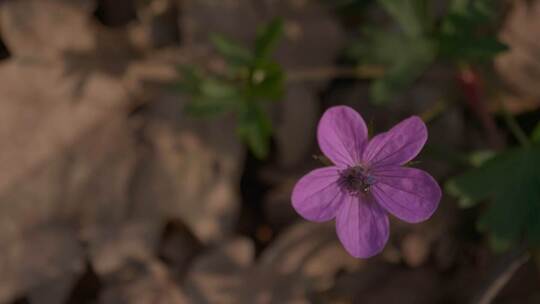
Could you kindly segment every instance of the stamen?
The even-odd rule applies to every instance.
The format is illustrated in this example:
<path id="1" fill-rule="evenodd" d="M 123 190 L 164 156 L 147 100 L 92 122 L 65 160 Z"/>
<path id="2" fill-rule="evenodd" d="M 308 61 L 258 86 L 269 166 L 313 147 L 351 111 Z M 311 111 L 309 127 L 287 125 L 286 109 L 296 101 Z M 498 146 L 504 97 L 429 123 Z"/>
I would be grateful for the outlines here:
<path id="1" fill-rule="evenodd" d="M 361 195 L 369 192 L 370 186 L 376 183 L 376 180 L 374 176 L 370 174 L 369 170 L 361 166 L 356 166 L 354 167 L 350 167 L 342 171 L 339 184 L 347 191 L 352 195 Z"/>

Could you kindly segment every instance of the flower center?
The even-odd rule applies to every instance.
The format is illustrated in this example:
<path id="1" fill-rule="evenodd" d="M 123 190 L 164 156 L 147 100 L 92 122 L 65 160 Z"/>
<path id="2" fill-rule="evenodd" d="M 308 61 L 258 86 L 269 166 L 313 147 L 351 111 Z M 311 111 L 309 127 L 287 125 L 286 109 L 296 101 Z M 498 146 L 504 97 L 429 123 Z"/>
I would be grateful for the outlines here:
<path id="1" fill-rule="evenodd" d="M 340 172 L 340 176 L 339 183 L 344 189 L 353 195 L 360 195 L 369 192 L 370 186 L 375 184 L 376 180 L 374 176 L 370 174 L 369 170 L 361 166 L 357 166 L 353 167 L 350 167 Z"/>

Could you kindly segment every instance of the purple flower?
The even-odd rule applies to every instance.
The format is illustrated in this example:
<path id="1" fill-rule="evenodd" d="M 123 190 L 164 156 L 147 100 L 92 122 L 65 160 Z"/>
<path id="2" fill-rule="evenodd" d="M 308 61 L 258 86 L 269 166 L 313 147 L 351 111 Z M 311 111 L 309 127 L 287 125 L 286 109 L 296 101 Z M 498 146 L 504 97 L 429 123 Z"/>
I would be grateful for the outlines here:
<path id="1" fill-rule="evenodd" d="M 365 258 L 373 256 L 381 252 L 389 238 L 389 222 L 387 213 L 391 213 L 398 218 L 409 223 L 417 223 L 427 219 L 435 212 L 441 197 L 441 189 L 432 176 L 421 170 L 402 166 L 414 158 L 420 151 L 427 139 L 427 128 L 421 119 L 415 116 L 405 119 L 387 132 L 379 134 L 368 141 L 368 131 L 363 119 L 354 109 L 344 106 L 336 106 L 327 110 L 319 122 L 317 138 L 321 150 L 335 165 L 314 170 L 300 179 L 293 190 L 292 203 L 296 211 L 305 219 L 316 222 L 323 222 L 336 218 L 336 228 L 339 239 L 349 253 L 354 257 Z"/>

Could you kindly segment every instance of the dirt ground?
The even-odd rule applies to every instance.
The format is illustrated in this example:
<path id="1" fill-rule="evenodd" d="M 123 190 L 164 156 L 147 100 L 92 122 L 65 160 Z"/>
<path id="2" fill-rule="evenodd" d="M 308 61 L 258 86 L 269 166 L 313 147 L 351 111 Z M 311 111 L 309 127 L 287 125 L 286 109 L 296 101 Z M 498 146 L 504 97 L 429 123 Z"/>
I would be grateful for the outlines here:
<path id="1" fill-rule="evenodd" d="M 0 231 L 0 303 L 70 303 L 133 303 L 137 304 L 180 303 L 468 303 L 482 292 L 508 256 L 493 253 L 475 227 L 475 219 L 482 208 L 459 209 L 454 198 L 445 194 L 438 210 L 431 220 L 414 226 L 392 219 L 391 239 L 381 255 L 367 260 L 354 259 L 345 252 L 335 234 L 334 223 L 314 224 L 301 219 L 291 207 L 290 194 L 295 182 L 308 171 L 319 166 L 315 129 L 322 112 L 331 105 L 344 104 L 357 109 L 380 133 L 411 114 L 428 113 L 441 95 L 456 95 L 453 70 L 442 64 L 431 67 L 407 92 L 385 108 L 369 103 L 369 80 L 346 77 L 317 77 L 288 82 L 283 100 L 268 107 L 274 128 L 269 159 L 257 160 L 236 136 L 234 116 L 206 119 L 189 116 L 183 109 L 190 98 L 170 88 L 178 79 L 177 66 L 187 64 L 218 68 L 224 64 L 212 49 L 208 36 L 216 31 L 250 44 L 259 25 L 279 15 L 284 19 L 284 38 L 274 56 L 288 73 L 335 66 L 343 63 L 343 51 L 360 21 L 313 0 L 140 0 L 6 0 L 0 2 Z M 513 113 L 529 113 L 518 117 L 526 124 L 538 120 L 540 63 L 536 55 L 540 47 L 529 43 L 540 31 L 540 3 L 524 9 L 518 0 L 501 26 L 501 35 L 513 48 L 496 60 L 495 71 L 517 95 L 506 100 Z M 417 166 L 433 174 L 441 184 L 462 169 L 440 155 L 490 146 L 490 140 L 469 109 L 459 103 L 449 103 L 428 123 L 430 138 Z M 540 274 L 532 259 L 516 272 L 492 303 L 540 303 Z M 513 140 L 504 131 L 500 131 L 503 145 Z"/>

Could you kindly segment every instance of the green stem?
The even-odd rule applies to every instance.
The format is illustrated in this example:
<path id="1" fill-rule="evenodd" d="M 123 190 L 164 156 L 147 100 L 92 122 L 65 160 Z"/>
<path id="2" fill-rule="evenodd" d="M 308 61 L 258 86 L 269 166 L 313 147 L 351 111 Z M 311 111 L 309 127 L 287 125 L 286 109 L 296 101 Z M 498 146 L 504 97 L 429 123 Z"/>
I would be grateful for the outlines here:
<path id="1" fill-rule="evenodd" d="M 503 115 L 504 120 L 508 128 L 514 136 L 522 146 L 526 147 L 530 146 L 530 142 L 526 134 L 523 130 L 519 125 L 516 120 L 506 108 L 502 101 L 499 100 L 500 107 Z"/>

